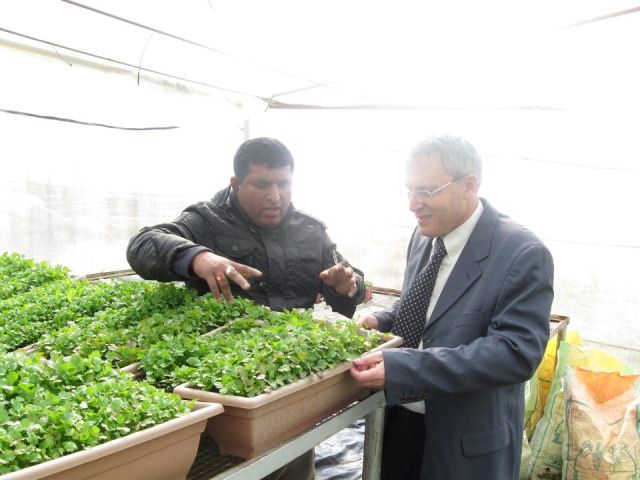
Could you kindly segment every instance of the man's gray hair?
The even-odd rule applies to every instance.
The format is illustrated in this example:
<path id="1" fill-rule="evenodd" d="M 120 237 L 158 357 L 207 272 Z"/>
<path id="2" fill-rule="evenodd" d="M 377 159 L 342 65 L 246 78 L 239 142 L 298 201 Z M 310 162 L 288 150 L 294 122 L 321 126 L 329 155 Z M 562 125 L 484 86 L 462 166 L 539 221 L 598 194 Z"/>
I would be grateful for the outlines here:
<path id="1" fill-rule="evenodd" d="M 475 173 L 478 178 L 478 185 L 481 181 L 482 171 L 482 161 L 480 156 L 474 146 L 468 141 L 459 137 L 449 135 L 435 136 L 421 142 L 414 147 L 410 154 L 409 163 L 416 159 L 434 156 L 440 159 L 445 170 L 448 173 L 454 178 L 459 178 L 471 173 Z"/>

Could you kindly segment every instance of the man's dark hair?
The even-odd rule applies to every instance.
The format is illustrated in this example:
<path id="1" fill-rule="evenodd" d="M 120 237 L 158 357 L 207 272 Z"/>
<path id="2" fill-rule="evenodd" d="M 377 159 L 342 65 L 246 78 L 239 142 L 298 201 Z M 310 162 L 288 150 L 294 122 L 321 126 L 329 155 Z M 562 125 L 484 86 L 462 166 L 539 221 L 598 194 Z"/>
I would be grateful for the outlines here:
<path id="1" fill-rule="evenodd" d="M 234 175 L 241 182 L 248 172 L 251 164 L 265 165 L 268 168 L 274 168 L 286 166 L 290 166 L 292 172 L 294 167 L 294 161 L 290 152 L 284 144 L 276 139 L 265 137 L 259 137 L 244 142 L 238 149 L 234 158 Z"/>

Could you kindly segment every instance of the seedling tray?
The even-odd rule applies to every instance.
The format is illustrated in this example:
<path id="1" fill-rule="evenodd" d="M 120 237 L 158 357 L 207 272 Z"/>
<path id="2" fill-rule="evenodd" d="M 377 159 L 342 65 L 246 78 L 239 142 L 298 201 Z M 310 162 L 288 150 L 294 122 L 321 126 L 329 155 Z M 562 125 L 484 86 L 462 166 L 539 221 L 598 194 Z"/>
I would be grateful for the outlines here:
<path id="1" fill-rule="evenodd" d="M 244 458 L 256 457 L 301 433 L 352 403 L 366 397 L 369 393 L 368 389 L 360 387 L 350 374 L 351 362 L 346 362 L 336 367 L 307 377 L 268 393 L 249 398 L 203 391 L 190 387 L 187 382 L 175 388 L 174 392 L 186 399 L 195 399 L 205 402 L 215 402 L 224 405 L 224 413 L 210 419 L 207 423 L 206 430 L 214 439 L 223 455 L 232 455 Z M 385 338 L 385 342 L 371 351 L 401 346 L 402 338 L 390 335 Z"/>
<path id="2" fill-rule="evenodd" d="M 207 404 L 201 403 L 189 414 L 115 440 L 11 473 L 0 476 L 0 480 L 31 480 L 35 479 L 58 480 L 102 480 L 125 479 L 148 480 L 184 480 L 193 462 L 197 452 L 201 434 L 209 418 L 222 413 L 224 408 L 219 404 Z"/>

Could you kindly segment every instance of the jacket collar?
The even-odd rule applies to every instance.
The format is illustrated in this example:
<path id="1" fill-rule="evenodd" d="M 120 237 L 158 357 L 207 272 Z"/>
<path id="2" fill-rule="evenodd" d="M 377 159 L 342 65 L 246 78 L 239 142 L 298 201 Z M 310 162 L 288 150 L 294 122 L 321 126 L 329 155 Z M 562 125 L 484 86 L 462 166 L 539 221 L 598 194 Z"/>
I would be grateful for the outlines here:
<path id="1" fill-rule="evenodd" d="M 227 210 L 230 214 L 238 216 L 247 227 L 252 228 L 258 231 L 271 231 L 276 230 L 281 227 L 284 223 L 292 217 L 295 211 L 293 203 L 291 203 L 280 224 L 272 229 L 264 229 L 255 223 L 249 218 L 241 207 L 231 185 L 215 194 L 212 200 L 213 205 Z"/>

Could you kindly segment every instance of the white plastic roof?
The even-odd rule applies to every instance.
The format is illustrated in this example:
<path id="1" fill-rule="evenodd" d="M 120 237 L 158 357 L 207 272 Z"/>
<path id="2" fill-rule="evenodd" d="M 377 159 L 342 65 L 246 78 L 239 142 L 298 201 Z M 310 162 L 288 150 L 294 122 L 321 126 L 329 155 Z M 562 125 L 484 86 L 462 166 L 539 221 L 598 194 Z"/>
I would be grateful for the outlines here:
<path id="1" fill-rule="evenodd" d="M 4 0 L 0 6 L 0 37 L 3 41 L 21 43 L 50 52 L 61 62 L 87 61 L 103 64 L 105 68 L 143 69 L 140 75 L 198 90 L 226 92 L 242 99 L 261 98 L 292 104 L 324 106 L 377 105 L 454 108 L 475 107 L 496 108 L 519 107 L 566 108 L 588 105 L 638 106 L 634 88 L 640 83 L 640 64 L 636 60 L 640 34 L 637 1 L 505 1 L 342 1 L 304 2 L 289 0 L 273 2 L 260 1 L 92 0 Z"/>
<path id="2" fill-rule="evenodd" d="M 78 0 L 2 0 L 0 4 L 0 154 L 0 251 L 11 250 L 72 267 L 78 274 L 127 268 L 124 252 L 129 237 L 140 227 L 174 219 L 186 205 L 209 198 L 228 183 L 233 152 L 247 136 L 270 135 L 284 140 L 296 157 L 294 203 L 324 220 L 343 253 L 377 285 L 400 288 L 407 240 L 414 222 L 398 192 L 403 182 L 403 162 L 408 148 L 426 135 L 446 130 L 472 139 L 483 155 L 485 172 L 481 193 L 497 207 L 532 229 L 550 246 L 556 262 L 556 297 L 553 313 L 568 315 L 587 338 L 635 349 L 639 332 L 636 271 L 640 270 L 640 228 L 637 222 L 637 186 L 640 182 L 638 127 L 640 68 L 636 51 L 640 41 L 640 2 L 616 0 L 602 1 L 352 1 Z"/>

